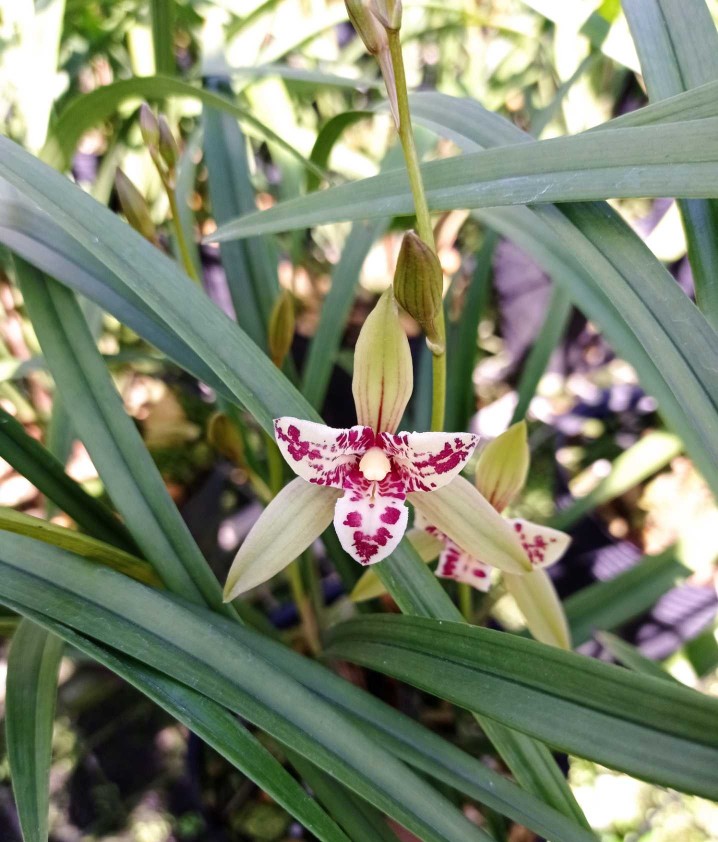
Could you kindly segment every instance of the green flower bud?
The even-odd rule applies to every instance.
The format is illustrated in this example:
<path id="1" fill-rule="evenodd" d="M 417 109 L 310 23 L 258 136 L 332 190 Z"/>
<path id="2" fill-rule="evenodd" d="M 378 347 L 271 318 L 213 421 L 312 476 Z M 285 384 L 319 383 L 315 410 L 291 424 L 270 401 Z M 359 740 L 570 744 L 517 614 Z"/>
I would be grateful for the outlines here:
<path id="1" fill-rule="evenodd" d="M 369 53 L 375 55 L 388 48 L 388 42 L 387 33 L 370 9 L 362 0 L 345 0 L 345 4 L 349 18 L 354 28 L 366 47 Z"/>
<path id="2" fill-rule="evenodd" d="M 209 420 L 207 430 L 207 440 L 213 448 L 236 465 L 240 467 L 246 467 L 246 462 L 244 454 L 244 444 L 237 428 L 228 416 L 220 412 L 215 412 Z"/>
<path id="3" fill-rule="evenodd" d="M 372 0 L 371 9 L 376 17 L 387 30 L 397 31 L 401 28 L 402 12 L 402 5 L 401 0 Z"/>
<path id="4" fill-rule="evenodd" d="M 157 239 L 156 228 L 150 216 L 148 207 L 144 198 L 124 172 L 118 168 L 115 177 L 115 185 L 119 201 L 123 212 L 129 224 L 150 242 L 155 243 Z"/>
<path id="5" fill-rule="evenodd" d="M 475 480 L 476 486 L 483 496 L 500 512 L 511 502 L 524 486 L 528 472 L 530 461 L 530 454 L 527 438 L 527 426 L 524 420 L 515 424 L 487 445 L 481 453 L 477 464 Z"/>
<path id="6" fill-rule="evenodd" d="M 268 333 L 268 343 L 271 358 L 275 365 L 280 369 L 291 347 L 295 331 L 295 312 L 293 296 L 288 290 L 284 290 L 275 301 L 270 317 Z"/>
<path id="7" fill-rule="evenodd" d="M 147 103 L 142 103 L 139 114 L 139 121 L 140 129 L 144 143 L 148 148 L 157 147 L 160 139 L 159 126 L 157 119 L 155 115 Z"/>
<path id="8" fill-rule="evenodd" d="M 410 231 L 405 235 L 398 258 L 394 279 L 394 290 L 397 301 L 422 327 L 432 352 L 440 354 L 445 350 L 439 338 L 435 322 L 442 306 L 443 274 L 437 255 L 415 233 Z"/>
<path id="9" fill-rule="evenodd" d="M 396 430 L 407 405 L 413 389 L 413 368 L 408 340 L 399 320 L 397 307 L 391 288 L 382 295 L 374 309 L 365 321 L 357 341 L 354 360 L 353 391 L 359 425 L 370 426 L 377 432 Z"/>
<path id="10" fill-rule="evenodd" d="M 165 162 L 171 171 L 176 165 L 179 158 L 179 150 L 173 134 L 165 117 L 161 115 L 159 118 L 159 151 L 162 158 Z"/>

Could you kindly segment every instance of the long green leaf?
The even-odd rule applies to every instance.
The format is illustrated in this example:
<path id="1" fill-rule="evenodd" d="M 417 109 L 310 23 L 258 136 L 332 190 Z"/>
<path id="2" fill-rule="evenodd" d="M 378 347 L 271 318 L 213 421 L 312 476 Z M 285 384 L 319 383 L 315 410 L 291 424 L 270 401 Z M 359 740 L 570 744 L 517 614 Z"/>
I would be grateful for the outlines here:
<path id="1" fill-rule="evenodd" d="M 485 150 L 423 164 L 422 171 L 429 204 L 433 211 L 525 204 L 585 201 L 597 199 L 650 196 L 709 197 L 718 193 L 718 117 L 699 120 L 600 131 L 524 144 Z M 249 215 L 220 227 L 209 239 L 218 242 L 265 233 L 273 233 L 329 223 L 411 213 L 413 206 L 406 173 L 396 171 L 289 200 L 265 211 Z"/>
<path id="2" fill-rule="evenodd" d="M 329 705 L 259 657 L 253 643 L 260 635 L 240 626 L 246 642 L 242 644 L 227 633 L 221 617 L 141 585 L 106 568 L 96 567 L 62 550 L 18 535 L 4 534 L 0 538 L 0 600 L 12 608 L 35 610 L 114 647 L 192 688 L 201 687 L 204 694 L 235 711 L 310 760 L 428 842 L 486 840 L 485 835 L 433 789 Z"/>
<path id="3" fill-rule="evenodd" d="M 572 302 L 562 287 L 555 287 L 552 291 L 545 318 L 538 335 L 523 364 L 520 379 L 517 387 L 518 399 L 512 418 L 512 424 L 524 419 L 537 388 L 550 360 L 551 356 L 561 340 L 568 325 L 572 309 Z"/>
<path id="4" fill-rule="evenodd" d="M 221 254 L 238 323 L 261 347 L 266 346 L 266 329 L 274 301 L 278 292 L 277 267 L 277 254 L 272 251 L 267 237 L 255 237 L 240 243 L 228 244 L 221 246 Z M 208 172 L 213 214 L 218 224 L 239 214 L 256 210 L 254 191 L 250 180 L 245 139 L 235 118 L 211 108 L 204 108 L 205 134 L 204 148 Z"/>
<path id="5" fill-rule="evenodd" d="M 26 615 L 39 625 L 48 629 L 68 643 L 105 666 L 137 688 L 205 741 L 292 814 L 309 830 L 324 842 L 347 842 L 345 835 L 263 745 L 232 715 L 223 707 L 200 693 L 127 656 L 82 635 L 62 623 L 25 608 Z"/>
<path id="6" fill-rule="evenodd" d="M 125 551 L 92 537 L 38 518 L 4 507 L 0 507 L 0 530 L 23 535 L 63 548 L 83 557 L 93 559 L 141 582 L 158 587 L 161 583 L 148 563 Z"/>
<path id="7" fill-rule="evenodd" d="M 155 65 L 156 71 L 160 74 L 173 75 L 176 69 L 173 39 L 174 34 L 175 0 L 151 0 L 151 15 Z"/>
<path id="8" fill-rule="evenodd" d="M 457 623 L 439 622 L 422 618 L 385 615 L 349 621 L 335 628 L 327 655 L 347 659 L 402 679 L 432 693 L 540 738 L 559 748 L 641 778 L 710 798 L 718 798 L 718 701 L 697 692 L 512 635 Z"/>
<path id="9" fill-rule="evenodd" d="M 568 598 L 564 604 L 574 643 L 577 647 L 587 641 L 595 631 L 613 629 L 627 622 L 653 606 L 657 600 L 690 572 L 679 560 L 676 548 L 672 547 L 658 555 L 645 557 L 634 566 L 610 580 L 598 582 L 585 588 Z"/>
<path id="10" fill-rule="evenodd" d="M 127 415 L 72 292 L 46 277 L 24 261 L 17 260 L 17 273 L 27 309 L 58 388 L 65 397 L 65 402 L 79 436 L 87 448 L 98 471 L 138 545 L 169 588 L 191 600 L 205 599 L 216 607 L 222 606 L 219 585 L 198 549 L 169 495 L 135 425 Z"/>
<path id="11" fill-rule="evenodd" d="M 658 399 L 662 413 L 681 436 L 712 488 L 718 491 L 718 453 L 714 446 L 716 437 L 707 431 L 714 426 L 718 409 L 718 376 L 713 362 L 718 356 L 716 334 L 659 262 L 611 209 L 602 204 L 564 204 L 560 213 L 555 207 L 505 208 L 477 212 L 481 219 L 522 246 L 561 284 L 578 307 L 601 326 L 618 351 L 637 368 L 643 386 Z M 446 127 L 469 148 L 511 140 L 526 146 L 529 136 L 472 102 L 428 94 L 415 97 L 415 110 L 421 119 L 428 118 Z"/>
<path id="12" fill-rule="evenodd" d="M 597 635 L 599 642 L 621 663 L 628 668 L 640 673 L 664 680 L 680 683 L 659 664 L 643 655 L 638 649 L 620 638 L 607 632 L 603 632 Z"/>
<path id="13" fill-rule="evenodd" d="M 71 101 L 51 128 L 47 142 L 41 156 L 45 162 L 58 169 L 65 169 L 68 165 L 80 138 L 85 131 L 113 115 L 121 104 L 127 101 L 140 100 L 161 101 L 169 97 L 181 97 L 199 100 L 205 105 L 224 112 L 255 129 L 261 136 L 276 143 L 305 167 L 320 178 L 324 176 L 323 171 L 305 158 L 282 138 L 258 120 L 246 109 L 239 107 L 227 98 L 175 78 L 157 75 L 149 77 L 136 77 L 115 82 L 79 96 Z"/>
<path id="14" fill-rule="evenodd" d="M 5 723 L 8 755 L 14 793 L 24 842 L 48 842 L 49 778 L 52 755 L 52 738 L 57 692 L 57 683 L 64 642 L 25 618 L 15 631 L 8 661 Z"/>
<path id="15" fill-rule="evenodd" d="M 667 0 L 625 0 L 624 9 L 637 49 L 646 86 L 652 101 L 674 96 L 693 87 L 718 80 L 718 32 L 704 0 L 688 0 L 679 7 Z M 694 278 L 697 302 L 714 326 L 718 326 L 718 240 L 715 235 L 718 228 L 718 201 L 687 200 L 679 203 L 687 238 L 689 258 Z"/>
<path id="16" fill-rule="evenodd" d="M 478 721 L 521 785 L 530 792 L 542 798 L 553 807 L 587 827 L 586 820 L 560 770 L 546 747 L 526 736 L 485 717 L 480 717 Z M 421 561 L 409 541 L 405 538 L 389 559 L 376 568 L 378 575 L 403 613 L 441 621 L 462 622 L 462 616 L 427 566 Z"/>
<path id="17" fill-rule="evenodd" d="M 191 349 L 193 360 L 185 360 L 186 368 L 201 377 L 209 370 L 212 374 L 211 385 L 217 384 L 246 408 L 266 431 L 271 433 L 273 418 L 287 414 L 312 420 L 320 420 L 311 406 L 235 323 L 221 312 L 174 264 L 118 218 L 64 178 L 5 138 L 0 138 L 0 178 L 5 178 L 56 220 L 58 226 L 95 258 L 105 268 L 102 276 L 83 280 L 82 291 L 88 297 L 102 303 L 103 307 L 131 326 L 138 309 L 125 309 L 126 302 L 142 301 L 145 314 L 162 327 L 161 334 L 177 337 L 185 349 Z M 81 282 L 68 272 L 61 280 L 71 286 Z M 201 361 L 201 371 L 197 371 L 195 361 Z M 0 237 L 5 238 L 5 230 L 0 228 Z"/>
<path id="18" fill-rule="evenodd" d="M 116 516 L 105 506 L 89 494 L 65 472 L 63 465 L 35 439 L 27 434 L 21 424 L 0 407 L 0 455 L 39 490 L 70 516 L 84 529 L 103 541 L 130 551 L 137 550 L 134 541 Z"/>

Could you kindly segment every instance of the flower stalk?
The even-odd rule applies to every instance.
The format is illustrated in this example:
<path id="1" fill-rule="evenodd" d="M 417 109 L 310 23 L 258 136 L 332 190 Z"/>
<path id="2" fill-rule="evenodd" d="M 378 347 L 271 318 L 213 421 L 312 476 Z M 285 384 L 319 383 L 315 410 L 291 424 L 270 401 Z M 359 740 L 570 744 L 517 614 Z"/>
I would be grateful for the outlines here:
<path id="1" fill-rule="evenodd" d="M 420 163 L 412 125 L 402 48 L 399 29 L 389 29 L 387 34 L 392 64 L 399 120 L 398 131 L 405 159 L 415 209 L 417 234 L 435 255 L 437 254 L 432 224 L 420 169 Z M 435 319 L 435 337 L 432 342 L 432 401 L 431 430 L 436 431 L 443 429 L 445 412 L 446 388 L 445 319 L 442 305 L 439 309 Z"/>

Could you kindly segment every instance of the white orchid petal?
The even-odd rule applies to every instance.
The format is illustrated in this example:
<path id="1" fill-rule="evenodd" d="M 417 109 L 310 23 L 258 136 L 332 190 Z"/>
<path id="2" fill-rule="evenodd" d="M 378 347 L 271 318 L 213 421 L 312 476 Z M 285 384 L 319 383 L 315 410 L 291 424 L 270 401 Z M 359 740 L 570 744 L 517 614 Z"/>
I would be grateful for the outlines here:
<path id="1" fill-rule="evenodd" d="M 564 554 L 571 542 L 571 537 L 565 533 L 555 529 L 537 524 L 521 519 L 514 519 L 510 521 L 520 541 L 530 560 L 533 569 L 540 569 L 548 567 L 557 562 Z"/>
<path id="2" fill-rule="evenodd" d="M 470 457 L 478 441 L 478 437 L 472 434 L 435 432 L 419 433 L 400 432 L 396 434 L 384 433 L 380 436 L 383 448 L 403 475 L 405 480 L 407 492 L 421 491 L 426 492 L 433 491 L 446 485 L 458 475 Z"/>
<path id="3" fill-rule="evenodd" d="M 512 595 L 525 619 L 531 634 L 538 641 L 565 649 L 571 649 L 570 633 L 564 610 L 551 580 L 545 571 L 538 569 L 528 574 L 522 575 L 504 574 L 503 578 L 508 591 Z"/>
<path id="4" fill-rule="evenodd" d="M 295 479 L 284 488 L 264 510 L 243 542 L 230 569 L 224 591 L 225 602 L 231 600 L 240 594 L 268 580 L 299 556 L 331 523 L 336 502 L 340 494 L 337 490 L 306 482 L 302 479 Z"/>
<path id="5" fill-rule="evenodd" d="M 356 603 L 379 597 L 387 592 L 375 569 L 371 567 L 364 572 L 355 585 L 350 595 L 350 599 Z M 422 529 L 412 528 L 406 532 L 406 537 L 424 562 L 429 563 L 437 558 L 443 546 L 439 540 Z"/>
<path id="6" fill-rule="evenodd" d="M 498 514 L 473 485 L 458 475 L 448 486 L 432 492 L 415 492 L 409 495 L 409 500 L 428 521 L 461 547 L 464 551 L 490 565 L 511 573 L 523 573 L 531 570 L 531 564 L 511 524 Z"/>
<path id="7" fill-rule="evenodd" d="M 439 578 L 449 578 L 469 585 L 483 592 L 487 592 L 491 585 L 491 567 L 461 550 L 459 546 L 449 539 L 446 539 L 444 548 L 441 554 L 435 573 Z"/>
<path id="8" fill-rule="evenodd" d="M 291 417 L 283 417 L 274 420 L 275 436 L 279 448 L 286 461 L 299 477 L 314 484 L 342 488 L 346 471 L 356 466 L 358 459 L 374 442 L 374 434 L 370 427 L 356 426 L 345 429 L 337 429 L 321 424 Z"/>
<path id="9" fill-rule="evenodd" d="M 362 565 L 374 564 L 388 557 L 400 542 L 406 529 L 408 518 L 408 510 L 404 501 L 404 495 L 383 496 L 379 491 L 380 483 L 366 483 L 373 491 L 360 484 L 358 488 L 348 488 L 344 495 L 336 504 L 334 525 L 341 544 L 345 551 Z"/>

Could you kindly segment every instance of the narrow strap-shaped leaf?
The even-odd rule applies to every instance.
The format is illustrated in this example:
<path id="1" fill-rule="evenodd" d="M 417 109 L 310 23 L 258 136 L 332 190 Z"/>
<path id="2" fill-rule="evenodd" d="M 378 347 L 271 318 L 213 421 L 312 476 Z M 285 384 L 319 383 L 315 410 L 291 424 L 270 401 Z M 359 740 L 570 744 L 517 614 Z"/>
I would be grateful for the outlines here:
<path id="1" fill-rule="evenodd" d="M 242 199 L 248 184 L 245 140 L 234 118 L 210 108 L 205 108 L 203 113 L 204 127 L 204 153 L 209 175 L 209 184 L 213 215 L 218 222 L 231 218 L 242 212 Z M 257 282 L 267 284 L 272 276 L 258 276 L 249 262 L 249 251 L 257 240 L 252 238 L 243 243 L 228 243 L 221 246 L 220 252 L 237 321 L 244 331 L 261 347 L 266 347 L 266 329 L 269 311 L 260 308 L 264 299 L 258 299 Z M 276 266 L 272 282 L 276 293 Z"/>
<path id="2" fill-rule="evenodd" d="M 680 562 L 677 547 L 670 547 L 658 555 L 644 557 L 628 570 L 609 580 L 594 583 L 568 598 L 564 605 L 574 644 L 578 646 L 587 641 L 595 631 L 613 629 L 627 622 L 653 606 L 657 600 L 691 572 Z"/>
<path id="3" fill-rule="evenodd" d="M 175 0 L 151 0 L 151 16 L 155 66 L 157 73 L 171 76 L 175 73 L 176 67 L 173 39 L 174 34 Z"/>
<path id="4" fill-rule="evenodd" d="M 21 424 L 0 407 L 0 455 L 39 490 L 70 516 L 84 529 L 101 540 L 129 551 L 136 550 L 134 541 L 116 516 L 105 506 L 89 494 L 65 472 L 63 465 L 35 439 L 27 434 Z"/>
<path id="5" fill-rule="evenodd" d="M 511 423 L 516 423 L 524 418 L 552 355 L 562 338 L 568 325 L 573 305 L 571 300 L 562 287 L 555 286 L 552 291 L 543 325 L 523 364 L 521 374 L 517 388 L 518 399 Z"/>
<path id="6" fill-rule="evenodd" d="M 71 272 L 63 273 L 62 282 L 72 286 L 83 280 L 82 292 L 114 314 L 127 301 L 143 300 L 144 313 L 162 326 L 161 335 L 173 335 L 180 339 L 182 348 L 191 350 L 193 357 L 185 366 L 201 377 L 209 370 L 212 374 L 211 385 L 217 384 L 246 408 L 266 431 L 271 434 L 273 418 L 285 415 L 320 420 L 311 406 L 235 323 L 223 313 L 168 259 L 116 216 L 51 169 L 5 138 L 0 137 L 0 178 L 5 178 L 54 218 L 58 225 L 104 267 L 104 276 L 78 280 Z M 138 309 L 125 311 L 127 325 L 132 326 Z M 6 233 L 0 228 L 0 240 Z"/>
<path id="7" fill-rule="evenodd" d="M 41 626 L 51 630 L 77 649 L 99 662 L 130 683 L 163 708 L 172 716 L 199 736 L 294 816 L 309 830 L 324 842 L 347 842 L 346 837 L 337 826 L 262 744 L 225 708 L 198 692 L 109 647 L 83 636 L 67 626 L 40 613 L 24 609 L 28 617 Z"/>
<path id="8" fill-rule="evenodd" d="M 451 361 L 447 373 L 447 385 L 446 430 L 465 430 L 468 422 L 476 407 L 476 401 L 473 382 L 473 374 L 477 353 L 479 322 L 486 308 L 491 288 L 491 259 L 498 238 L 493 231 L 487 233 L 483 244 L 475 255 L 476 263 L 461 309 L 460 317 L 455 325 L 449 323 L 447 327 L 448 357 Z"/>
<path id="9" fill-rule="evenodd" d="M 76 428 L 113 500 L 122 514 L 138 545 L 170 589 L 190 599 L 206 599 L 217 607 L 221 605 L 220 588 L 172 501 L 135 425 L 127 415 L 72 292 L 47 278 L 24 261 L 16 262 L 18 277 L 26 305 L 45 356 Z"/>
<path id="10" fill-rule="evenodd" d="M 253 643 L 260 635 L 166 593 L 150 589 L 108 569 L 95 566 L 63 550 L 16 535 L 0 533 L 0 601 L 17 610 L 30 608 L 110 645 L 193 688 L 201 687 L 204 694 L 233 710 L 311 760 L 427 842 L 485 842 L 483 835 L 445 798 L 330 705 L 258 656 Z M 247 635 L 243 644 L 225 631 L 227 622 Z"/>
<path id="11" fill-rule="evenodd" d="M 156 587 L 161 585 L 161 581 L 147 562 L 110 544 L 71 529 L 63 527 L 37 517 L 30 516 L 6 507 L 0 507 L 0 530 L 21 534 L 68 550 L 83 557 L 95 560 L 139 581 Z"/>
<path id="12" fill-rule="evenodd" d="M 205 152 L 214 217 L 219 223 L 236 215 L 256 210 L 254 191 L 250 178 L 246 141 L 235 118 L 212 108 L 204 108 L 205 131 Z M 239 324 L 261 346 L 266 345 L 266 328 L 278 290 L 277 269 L 278 256 L 269 238 L 258 236 L 228 249 L 221 248 L 222 257 L 235 310 Z M 257 337 L 250 330 L 250 324 L 254 331 L 260 329 Z M 248 292 L 252 299 L 247 301 Z"/>
<path id="13" fill-rule="evenodd" d="M 718 32 L 704 0 L 686 0 L 679 8 L 669 0 L 625 0 L 623 6 L 639 56 L 642 72 L 651 101 L 674 96 L 693 87 L 718 80 Z M 685 200 L 679 203 L 686 233 L 689 258 L 694 278 L 697 303 L 714 326 L 718 327 L 718 201 Z"/>
<path id="14" fill-rule="evenodd" d="M 499 722 L 488 722 L 487 732 L 495 747 L 521 785 L 530 792 L 548 800 L 549 804 L 586 827 L 587 822 L 562 773 L 546 746 L 537 743 L 525 734 L 516 732 Z M 435 576 L 420 559 L 406 537 L 389 559 L 376 567 L 378 575 L 404 614 L 462 623 L 462 615 L 439 585 Z M 530 764 L 524 763 L 525 757 L 531 757 L 537 762 Z M 486 721 L 484 717 L 477 717 L 480 725 L 484 725 Z"/>
<path id="15" fill-rule="evenodd" d="M 718 794 L 718 700 L 656 678 L 629 673 L 623 669 L 516 636 L 458 623 L 441 623 L 423 618 L 385 615 L 352 620 L 335 628 L 328 651 L 331 656 L 342 657 L 392 675 L 456 703 L 531 734 L 563 750 L 591 759 L 641 778 L 714 799 Z"/>
<path id="16" fill-rule="evenodd" d="M 309 161 L 283 139 L 251 114 L 249 110 L 240 107 L 227 98 L 175 78 L 159 75 L 147 77 L 136 77 L 117 81 L 76 97 L 67 106 L 52 127 L 41 157 L 54 168 L 65 170 L 84 131 L 113 115 L 119 106 L 127 100 L 145 99 L 155 101 L 173 97 L 191 98 L 229 114 L 251 127 L 263 137 L 274 142 L 321 179 L 325 173 Z"/>
<path id="17" fill-rule="evenodd" d="M 643 655 L 638 649 L 620 638 L 608 632 L 602 632 L 597 636 L 602 645 L 623 665 L 637 672 L 664 680 L 680 683 L 659 664 Z"/>
<path id="18" fill-rule="evenodd" d="M 335 781 L 304 758 L 293 756 L 291 761 L 311 788 L 316 797 L 322 802 L 346 832 L 352 842 L 397 842 L 397 837 L 391 830 L 382 815 L 372 807 L 345 788 L 337 785 Z M 488 842 L 492 837 L 486 836 Z"/>
<path id="19" fill-rule="evenodd" d="M 14 632 L 8 663 L 5 723 L 8 756 L 18 814 L 25 842 L 48 842 L 49 783 L 52 749 L 52 737 L 56 703 L 58 674 L 64 645 L 62 640 L 25 618 Z"/>
<path id="20" fill-rule="evenodd" d="M 435 211 L 577 201 L 642 196 L 709 197 L 718 191 L 718 178 L 715 165 L 718 160 L 718 143 L 715 139 L 718 117 L 699 120 L 606 130 L 521 144 L 504 146 L 425 163 L 421 168 L 430 208 Z M 274 207 L 225 224 L 208 239 L 217 241 L 292 230 L 335 222 L 411 213 L 413 207 L 406 173 L 398 170 L 282 202 Z"/>

